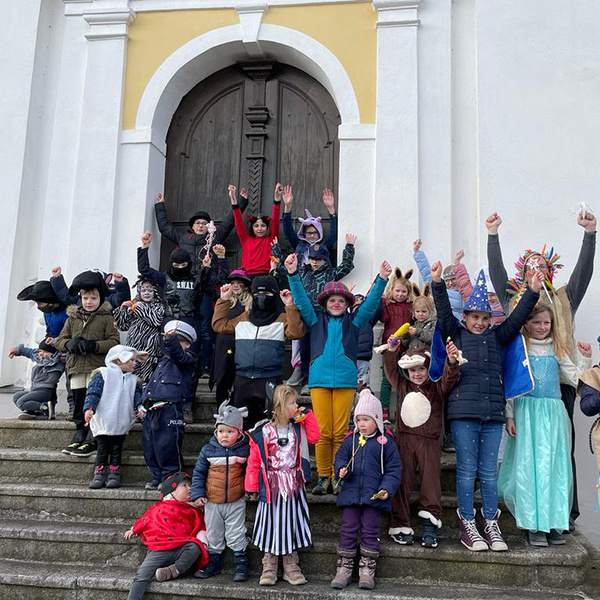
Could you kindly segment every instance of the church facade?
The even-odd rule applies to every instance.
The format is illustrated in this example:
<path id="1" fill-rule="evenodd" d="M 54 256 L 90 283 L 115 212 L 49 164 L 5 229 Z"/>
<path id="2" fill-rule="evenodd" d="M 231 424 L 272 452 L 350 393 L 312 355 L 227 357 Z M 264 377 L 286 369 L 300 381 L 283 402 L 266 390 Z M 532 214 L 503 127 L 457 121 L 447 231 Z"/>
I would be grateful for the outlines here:
<path id="1" fill-rule="evenodd" d="M 497 210 L 504 220 L 500 233 L 508 271 L 522 249 L 554 244 L 566 265 L 558 280 L 566 280 L 576 261 L 583 232 L 576 224 L 576 211 L 583 205 L 600 210 L 600 113 L 597 108 L 600 91 L 600 7 L 595 0 L 567 3 L 557 0 L 270 0 L 29 0 L 4 7 L 2 123 L 3 218 L 0 245 L 5 266 L 0 272 L 0 337 L 3 357 L 12 345 L 41 338 L 40 313 L 16 299 L 17 292 L 34 280 L 49 278 L 52 267 L 60 265 L 68 281 L 86 267 L 121 272 L 135 281 L 137 245 L 144 230 L 157 231 L 153 207 L 157 192 L 165 191 L 170 220 L 183 225 L 196 209 L 208 210 L 216 221 L 228 212 L 227 183 L 248 189 L 251 211 L 268 211 L 276 181 L 293 185 L 295 193 L 294 215 L 302 215 L 304 207 L 326 216 L 319 197 L 324 186 L 336 192 L 341 252 L 345 232 L 357 234 L 356 270 L 348 279 L 364 292 L 383 257 L 405 269 L 413 266 L 412 241 L 420 237 L 428 257 L 448 263 L 456 250 L 463 249 L 471 272 L 486 262 L 484 218 Z M 600 331 L 591 326 L 600 307 L 600 283 L 595 279 L 578 315 L 579 337 L 592 342 Z M 0 384 L 22 380 L 24 367 L 3 359 Z M 158 240 L 151 249 L 153 262 L 161 260 Z"/>

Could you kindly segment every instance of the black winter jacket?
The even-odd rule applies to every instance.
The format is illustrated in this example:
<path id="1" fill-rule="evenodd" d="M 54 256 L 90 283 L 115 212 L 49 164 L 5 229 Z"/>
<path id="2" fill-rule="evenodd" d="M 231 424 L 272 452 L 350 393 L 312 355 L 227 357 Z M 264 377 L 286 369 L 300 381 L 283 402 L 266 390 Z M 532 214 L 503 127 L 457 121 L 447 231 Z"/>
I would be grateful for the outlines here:
<path id="1" fill-rule="evenodd" d="M 448 400 L 448 419 L 477 419 L 483 421 L 505 421 L 504 410 L 505 403 L 502 373 L 503 349 L 516 337 L 539 298 L 539 294 L 528 289 L 515 309 L 502 324 L 488 328 L 483 334 L 472 334 L 453 316 L 444 281 L 432 284 L 433 296 L 437 312 L 437 326 L 445 342 L 449 336 L 469 363 L 462 365 L 460 379 L 453 389 Z"/>
<path id="2" fill-rule="evenodd" d="M 168 219 L 164 201 L 155 203 L 155 215 L 159 230 L 165 237 L 189 253 L 192 258 L 192 272 L 195 273 L 207 253 L 205 249 L 207 234 L 201 235 L 197 235 L 189 228 L 185 231 L 171 224 Z M 222 244 L 234 228 L 234 222 L 233 213 L 231 210 L 217 227 L 213 241 L 213 245 Z M 248 204 L 248 200 L 240 196 L 238 202 L 241 210 L 244 211 Z"/>

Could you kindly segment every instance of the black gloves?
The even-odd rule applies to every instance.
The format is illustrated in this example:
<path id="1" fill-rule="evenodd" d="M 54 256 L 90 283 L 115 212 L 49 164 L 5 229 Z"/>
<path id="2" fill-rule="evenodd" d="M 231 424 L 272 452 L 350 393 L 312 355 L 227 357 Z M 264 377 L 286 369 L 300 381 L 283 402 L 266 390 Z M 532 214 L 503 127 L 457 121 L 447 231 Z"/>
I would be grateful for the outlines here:
<path id="1" fill-rule="evenodd" d="M 78 355 L 85 355 L 89 353 L 94 353 L 97 349 L 97 343 L 92 340 L 87 340 L 81 336 L 77 336 L 67 342 L 66 345 L 67 350 L 72 353 Z"/>

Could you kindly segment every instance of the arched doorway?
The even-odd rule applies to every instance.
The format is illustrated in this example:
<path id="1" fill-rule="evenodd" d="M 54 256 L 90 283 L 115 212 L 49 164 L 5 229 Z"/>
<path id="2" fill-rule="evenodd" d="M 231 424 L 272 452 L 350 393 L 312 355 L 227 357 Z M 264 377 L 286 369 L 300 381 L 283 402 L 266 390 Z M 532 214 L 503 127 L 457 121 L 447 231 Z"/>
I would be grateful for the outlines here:
<path id="1" fill-rule="evenodd" d="M 212 75 L 193 88 L 182 100 L 173 117 L 167 136 L 165 188 L 169 218 L 174 224 L 187 227 L 188 216 L 200 209 L 208 211 L 216 222 L 220 222 L 230 211 L 227 188 L 229 182 L 249 190 L 249 212 L 270 212 L 274 186 L 277 181 L 293 185 L 295 199 L 292 216 L 303 216 L 306 207 L 314 214 L 321 215 L 327 229 L 328 216 L 321 202 L 321 190 L 329 186 L 337 196 L 339 152 L 338 133 L 340 117 L 334 101 L 324 87 L 312 77 L 292 66 L 270 61 L 235 64 Z M 173 245 L 163 237 L 161 249 L 161 261 L 163 268 Z M 230 257 L 237 252 L 237 237 L 233 233 L 227 243 Z"/>

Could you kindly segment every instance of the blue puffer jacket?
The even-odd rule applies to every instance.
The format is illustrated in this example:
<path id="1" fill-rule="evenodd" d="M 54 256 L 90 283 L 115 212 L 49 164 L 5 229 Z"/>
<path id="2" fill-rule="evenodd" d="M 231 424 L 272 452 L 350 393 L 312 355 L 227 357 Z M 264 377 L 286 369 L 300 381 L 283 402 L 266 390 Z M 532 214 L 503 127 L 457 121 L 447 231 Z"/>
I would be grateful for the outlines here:
<path id="1" fill-rule="evenodd" d="M 347 312 L 339 317 L 334 317 L 324 309 L 313 306 L 304 289 L 297 273 L 289 276 L 290 289 L 305 326 L 311 332 L 311 361 L 309 373 L 309 387 L 342 388 L 356 388 L 358 384 L 358 373 L 356 364 L 358 352 L 358 341 L 361 329 L 373 317 L 376 312 L 387 281 L 378 276 L 366 299 L 354 313 Z"/>
<path id="2" fill-rule="evenodd" d="M 44 313 L 44 319 L 46 327 L 46 337 L 57 338 L 60 334 L 65 323 L 68 318 L 65 305 L 61 305 L 61 307 L 55 311 Z"/>
<path id="3" fill-rule="evenodd" d="M 39 358 L 38 349 L 29 348 L 21 344 L 17 346 L 17 356 L 25 356 L 35 363 L 31 373 L 31 390 L 37 390 L 41 388 L 47 388 L 54 389 L 57 385 L 60 378 L 65 370 L 65 364 L 61 359 L 61 355 L 58 351 L 48 359 Z"/>
<path id="4" fill-rule="evenodd" d="M 184 350 L 176 335 L 164 339 L 162 346 L 163 354 L 144 390 L 142 396 L 143 404 L 147 408 L 157 401 L 166 401 L 174 404 L 183 403 L 188 395 L 197 362 L 197 356 L 189 350 Z"/>
<path id="5" fill-rule="evenodd" d="M 385 436 L 386 443 L 382 444 L 378 441 L 381 437 L 377 434 L 367 439 L 365 445 L 358 449 L 349 467 L 337 499 L 337 507 L 345 507 L 355 505 L 367 505 L 385 512 L 390 512 L 392 499 L 401 482 L 402 474 L 402 465 L 398 449 L 390 431 L 386 429 Z M 359 435 L 355 429 L 347 435 L 335 456 L 334 469 L 337 478 L 339 471 L 349 463 L 354 451 L 359 445 Z M 372 496 L 382 489 L 388 491 L 388 498 L 384 500 L 371 500 Z"/>
<path id="6" fill-rule="evenodd" d="M 478 419 L 484 421 L 504 421 L 505 394 L 503 380 L 503 365 L 505 350 L 519 334 L 520 330 L 539 298 L 539 294 L 528 289 L 515 309 L 502 324 L 488 328 L 483 334 L 472 334 L 453 316 L 444 282 L 433 282 L 432 287 L 438 318 L 436 328 L 436 337 L 445 341 L 449 336 L 469 362 L 461 366 L 461 376 L 448 398 L 448 419 Z M 435 379 L 436 375 L 430 370 L 431 377 Z M 436 361 L 432 361 L 433 368 Z"/>

